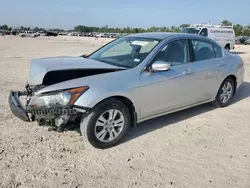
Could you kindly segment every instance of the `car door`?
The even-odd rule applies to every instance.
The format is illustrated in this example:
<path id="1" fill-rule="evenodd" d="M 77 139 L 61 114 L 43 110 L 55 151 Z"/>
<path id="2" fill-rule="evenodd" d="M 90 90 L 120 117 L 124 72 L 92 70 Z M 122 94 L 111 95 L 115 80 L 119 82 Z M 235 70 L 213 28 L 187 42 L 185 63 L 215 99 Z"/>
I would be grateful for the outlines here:
<path id="1" fill-rule="evenodd" d="M 201 36 L 208 37 L 208 29 L 207 28 L 203 28 L 200 32 L 199 35 Z"/>
<path id="2" fill-rule="evenodd" d="M 210 40 L 194 39 L 188 39 L 189 43 L 191 56 L 191 59 L 193 70 L 192 74 L 193 76 L 198 89 L 199 95 L 199 99 L 202 100 L 211 100 L 214 95 L 214 94 L 221 83 L 221 79 L 220 68 L 221 67 L 226 63 L 223 61 L 221 48 Z"/>
<path id="3" fill-rule="evenodd" d="M 194 77 L 192 75 L 192 64 L 190 63 L 189 48 L 188 43 L 186 39 L 180 39 L 169 42 L 165 45 L 161 50 L 154 58 L 150 64 L 151 64 L 157 61 L 163 61 L 168 62 L 172 65 L 168 71 L 153 72 L 151 71 L 143 71 L 141 74 L 141 82 L 139 90 L 139 98 L 141 109 L 141 119 L 146 118 L 152 116 L 156 116 L 163 113 L 187 106 L 197 101 L 197 86 L 195 83 Z"/>

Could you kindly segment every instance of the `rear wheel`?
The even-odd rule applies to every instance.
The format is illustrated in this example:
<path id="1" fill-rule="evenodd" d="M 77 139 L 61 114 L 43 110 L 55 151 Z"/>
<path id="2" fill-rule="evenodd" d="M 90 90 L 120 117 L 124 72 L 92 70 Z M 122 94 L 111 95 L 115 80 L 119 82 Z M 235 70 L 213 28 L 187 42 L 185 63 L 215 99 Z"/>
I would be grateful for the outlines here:
<path id="1" fill-rule="evenodd" d="M 230 44 L 227 44 L 225 47 L 225 48 L 229 53 L 230 49 Z"/>
<path id="2" fill-rule="evenodd" d="M 230 78 L 228 78 L 224 81 L 220 87 L 220 88 L 216 97 L 216 99 L 214 103 L 219 107 L 224 107 L 228 106 L 235 92 L 235 83 L 233 79 L 229 77 Z"/>
<path id="3" fill-rule="evenodd" d="M 99 104 L 95 107 L 93 109 L 87 116 L 82 117 L 80 126 L 81 132 L 85 140 L 93 146 L 97 148 L 104 149 L 114 146 L 119 143 L 126 133 L 129 127 L 130 123 L 130 114 L 128 109 L 126 105 L 120 101 L 113 99 L 109 99 Z"/>

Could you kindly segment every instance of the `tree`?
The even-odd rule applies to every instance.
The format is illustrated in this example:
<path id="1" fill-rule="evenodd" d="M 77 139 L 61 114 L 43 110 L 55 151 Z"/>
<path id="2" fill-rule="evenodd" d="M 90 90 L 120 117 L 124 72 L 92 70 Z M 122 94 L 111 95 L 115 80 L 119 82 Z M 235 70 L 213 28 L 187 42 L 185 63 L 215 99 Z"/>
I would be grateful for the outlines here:
<path id="1" fill-rule="evenodd" d="M 189 27 L 189 24 L 182 24 L 181 23 L 180 28 L 183 29 L 187 27 Z"/>
<path id="2" fill-rule="evenodd" d="M 238 24 L 235 24 L 237 25 L 233 25 L 235 26 L 233 27 L 235 31 L 236 36 L 239 36 L 243 34 L 244 33 L 244 29 L 242 25 Z"/>
<path id="3" fill-rule="evenodd" d="M 0 29 L 4 30 L 8 30 L 8 26 L 6 25 L 2 25 L 1 27 L 0 25 Z"/>
<path id="4" fill-rule="evenodd" d="M 224 20 L 221 22 L 223 26 L 232 26 L 232 22 L 228 20 Z"/>
<path id="5" fill-rule="evenodd" d="M 245 26 L 243 30 L 243 35 L 246 36 L 250 36 L 250 25 L 246 26 Z"/>
<path id="6" fill-rule="evenodd" d="M 33 28 L 34 31 L 37 32 L 40 30 L 38 27 Z"/>

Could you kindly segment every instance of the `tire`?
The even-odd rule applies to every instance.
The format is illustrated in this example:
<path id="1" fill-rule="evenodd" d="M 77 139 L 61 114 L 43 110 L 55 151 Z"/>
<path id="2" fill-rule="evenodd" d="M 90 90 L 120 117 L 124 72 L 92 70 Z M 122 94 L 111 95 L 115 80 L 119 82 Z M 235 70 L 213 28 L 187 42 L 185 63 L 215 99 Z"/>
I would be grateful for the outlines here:
<path id="1" fill-rule="evenodd" d="M 215 100 L 214 103 L 217 107 L 225 107 L 229 105 L 233 96 L 234 96 L 235 90 L 235 83 L 233 79 L 229 77 L 225 79 L 221 85 L 218 92 Z M 223 93 L 223 88 L 224 88 L 226 84 L 230 84 L 231 86 L 230 95 L 226 95 L 227 101 L 226 99 L 223 103 L 222 97 Z M 229 92 L 228 90 L 227 94 Z"/>
<path id="2" fill-rule="evenodd" d="M 80 127 L 81 133 L 84 139 L 94 147 L 96 148 L 103 149 L 109 148 L 114 146 L 118 144 L 126 134 L 129 128 L 130 124 L 130 114 L 128 109 L 126 105 L 120 101 L 115 99 L 109 99 L 100 103 L 93 108 L 88 114 L 83 116 L 81 120 Z M 109 110 L 117 113 L 114 118 L 114 120 L 118 118 L 119 118 L 117 121 L 111 122 L 104 125 L 99 118 L 104 118 L 105 120 L 109 118 Z M 118 121 L 122 121 L 119 119 L 123 119 L 123 123 L 119 123 Z M 119 132 L 117 136 L 116 137 L 114 132 Z M 114 137 L 114 139 L 109 141 L 110 137 Z M 101 126 L 96 126 L 98 121 L 98 125 L 101 123 Z M 123 127 L 119 126 L 123 124 Z M 116 124 L 116 126 L 114 125 L 112 124 Z M 117 124 L 115 123 L 114 122 L 117 122 Z M 113 130 L 108 130 L 111 129 Z M 102 132 L 105 131 L 104 133 Z"/>
<path id="3" fill-rule="evenodd" d="M 226 45 L 225 48 L 229 53 L 230 50 L 230 45 Z"/>

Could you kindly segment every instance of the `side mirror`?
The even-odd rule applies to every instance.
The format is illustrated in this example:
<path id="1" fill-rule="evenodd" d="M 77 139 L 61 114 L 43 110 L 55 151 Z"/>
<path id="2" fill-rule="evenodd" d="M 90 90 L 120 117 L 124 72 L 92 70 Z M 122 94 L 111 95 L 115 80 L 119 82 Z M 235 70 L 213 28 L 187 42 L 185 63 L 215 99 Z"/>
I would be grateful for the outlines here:
<path id="1" fill-rule="evenodd" d="M 157 72 L 158 71 L 166 71 L 170 69 L 171 65 L 170 63 L 162 61 L 155 61 L 152 65 L 152 70 Z"/>

